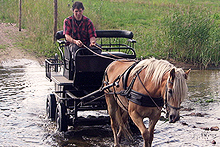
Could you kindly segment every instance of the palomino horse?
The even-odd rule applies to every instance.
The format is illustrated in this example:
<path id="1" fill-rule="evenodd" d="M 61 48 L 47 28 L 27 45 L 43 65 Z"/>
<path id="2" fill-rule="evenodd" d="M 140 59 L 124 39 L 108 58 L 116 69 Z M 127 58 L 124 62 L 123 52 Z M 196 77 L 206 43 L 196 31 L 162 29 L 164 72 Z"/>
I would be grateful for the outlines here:
<path id="1" fill-rule="evenodd" d="M 141 60 L 138 64 L 133 61 L 121 60 L 112 62 L 107 68 L 105 73 L 104 84 L 107 85 L 114 83 L 114 86 L 107 90 L 105 92 L 106 101 L 108 106 L 108 112 L 110 116 L 111 124 L 112 129 L 114 137 L 114 146 L 120 146 L 119 143 L 122 134 L 129 139 L 133 138 L 128 128 L 128 114 L 140 131 L 143 138 L 144 144 L 145 147 L 150 147 L 152 143 L 153 139 L 154 128 L 161 115 L 161 110 L 164 104 L 168 107 L 167 108 L 169 118 L 169 122 L 173 123 L 179 120 L 179 111 L 181 102 L 187 95 L 188 88 L 187 87 L 186 81 L 189 71 L 185 72 L 180 68 L 176 68 L 175 66 L 164 60 L 158 60 L 154 58 Z M 143 119 L 147 117 L 149 118 L 149 128 L 147 129 L 143 123 Z M 132 65 L 134 67 L 132 70 Z M 127 84 L 123 86 L 126 82 Z"/>

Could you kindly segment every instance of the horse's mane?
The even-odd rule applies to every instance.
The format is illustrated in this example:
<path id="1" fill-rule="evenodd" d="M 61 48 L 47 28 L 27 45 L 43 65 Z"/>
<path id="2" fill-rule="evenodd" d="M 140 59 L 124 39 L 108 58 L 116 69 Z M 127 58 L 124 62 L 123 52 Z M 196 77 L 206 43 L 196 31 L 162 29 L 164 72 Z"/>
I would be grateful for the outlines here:
<path id="1" fill-rule="evenodd" d="M 141 61 L 135 66 L 131 72 L 132 77 L 133 76 L 140 70 L 146 69 L 145 70 L 145 76 L 144 80 L 147 80 L 147 78 L 152 77 L 152 82 L 153 82 L 157 85 L 161 84 L 162 78 L 164 74 L 174 68 L 175 68 L 175 66 L 167 61 L 165 60 L 158 60 L 154 58 L 149 58 L 151 59 L 146 59 Z"/>
<path id="2" fill-rule="evenodd" d="M 176 68 L 174 83 L 173 88 L 173 92 L 174 98 L 178 98 L 178 97 L 182 99 L 180 100 L 182 100 L 187 97 L 188 88 L 186 82 L 185 75 L 184 77 L 185 73 L 182 69 L 183 68 Z"/>
<path id="3" fill-rule="evenodd" d="M 151 59 L 146 59 L 141 61 L 133 68 L 131 72 L 131 76 L 133 76 L 140 70 L 146 69 L 145 70 L 145 74 L 144 81 L 148 79 L 148 78 L 152 78 L 151 81 L 154 82 L 156 87 L 160 85 L 162 81 L 162 77 L 165 76 L 163 75 L 172 69 L 175 68 L 175 79 L 173 88 L 175 96 L 173 97 L 181 97 L 181 99 L 185 98 L 188 89 L 187 88 L 186 81 L 183 75 L 186 73 L 181 69 L 183 68 L 177 68 L 172 64 L 165 60 L 158 60 L 154 58 L 149 58 Z"/>

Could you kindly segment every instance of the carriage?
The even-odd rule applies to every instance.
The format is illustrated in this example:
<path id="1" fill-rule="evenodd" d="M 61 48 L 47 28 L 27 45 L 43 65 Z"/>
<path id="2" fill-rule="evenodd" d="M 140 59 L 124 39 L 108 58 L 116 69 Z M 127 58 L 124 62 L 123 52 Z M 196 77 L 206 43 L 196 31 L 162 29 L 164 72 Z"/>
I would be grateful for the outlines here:
<path id="1" fill-rule="evenodd" d="M 136 54 L 134 49 L 134 45 L 136 42 L 133 38 L 133 33 L 129 31 L 121 30 L 97 30 L 97 42 L 102 50 L 101 54 L 97 54 L 93 49 L 91 50 L 86 47 L 81 48 L 76 51 L 74 55 L 65 47 L 66 43 L 65 38 L 62 31 L 56 32 L 56 37 L 60 54 L 60 58 L 59 59 L 57 53 L 54 58 L 45 60 L 46 76 L 51 82 L 54 82 L 55 88 L 53 92 L 47 96 L 46 107 L 46 111 L 47 115 L 52 121 L 56 121 L 58 131 L 67 131 L 69 126 L 76 126 L 80 124 L 85 124 L 88 122 L 97 124 L 102 123 L 108 123 L 109 119 L 105 117 L 100 117 L 96 118 L 90 117 L 89 122 L 86 118 L 78 116 L 78 112 L 81 111 L 106 110 L 107 108 L 103 90 L 110 88 L 116 83 L 113 83 L 107 86 L 103 86 L 103 78 L 104 72 L 106 68 L 112 61 L 120 59 L 129 59 L 131 60 L 136 58 Z"/>
<path id="2" fill-rule="evenodd" d="M 60 51 L 61 59 L 56 55 L 54 59 L 45 59 L 46 77 L 55 84 L 55 91 L 47 96 L 46 107 L 47 116 L 52 120 L 56 121 L 58 131 L 67 131 L 69 126 L 74 126 L 87 124 L 88 119 L 77 115 L 79 111 L 107 110 L 111 118 L 100 117 L 96 118 L 92 117 L 89 122 L 93 122 L 94 124 L 107 123 L 111 120 L 111 126 L 114 137 L 114 146 L 119 146 L 122 134 L 127 138 L 132 140 L 132 136 L 128 127 L 130 122 L 134 123 L 139 130 L 142 136 L 144 142 L 144 146 L 148 147 L 152 145 L 154 130 L 156 124 L 160 118 L 163 106 L 165 105 L 167 115 L 170 123 L 174 123 L 180 119 L 179 113 L 181 103 L 187 96 L 187 84 L 186 82 L 190 69 L 186 72 L 165 60 L 159 60 L 154 58 L 146 59 L 140 61 L 135 59 L 136 55 L 134 48 L 135 40 L 133 40 L 133 33 L 129 31 L 117 30 L 104 30 L 96 32 L 100 46 L 95 49 L 91 49 L 86 46 L 77 50 L 73 55 L 65 46 L 66 44 L 62 31 L 57 32 L 56 36 Z M 150 122 L 147 129 L 143 121 L 147 116 Z M 100 54 L 96 52 L 97 48 L 103 50 Z M 59 69 L 62 69 L 60 73 Z"/>

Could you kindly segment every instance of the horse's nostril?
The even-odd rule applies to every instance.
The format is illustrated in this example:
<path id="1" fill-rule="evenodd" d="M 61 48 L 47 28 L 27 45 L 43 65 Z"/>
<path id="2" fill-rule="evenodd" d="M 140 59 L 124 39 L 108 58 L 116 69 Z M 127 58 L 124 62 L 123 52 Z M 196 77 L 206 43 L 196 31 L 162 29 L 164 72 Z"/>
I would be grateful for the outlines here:
<path id="1" fill-rule="evenodd" d="M 169 123 L 174 123 L 175 121 L 175 115 L 170 115 L 169 118 Z"/>
<path id="2" fill-rule="evenodd" d="M 180 120 L 180 116 L 177 116 L 176 119 L 176 121 Z"/>
<path id="3" fill-rule="evenodd" d="M 174 123 L 180 119 L 180 117 L 175 115 L 170 115 L 169 118 L 169 123 Z"/>

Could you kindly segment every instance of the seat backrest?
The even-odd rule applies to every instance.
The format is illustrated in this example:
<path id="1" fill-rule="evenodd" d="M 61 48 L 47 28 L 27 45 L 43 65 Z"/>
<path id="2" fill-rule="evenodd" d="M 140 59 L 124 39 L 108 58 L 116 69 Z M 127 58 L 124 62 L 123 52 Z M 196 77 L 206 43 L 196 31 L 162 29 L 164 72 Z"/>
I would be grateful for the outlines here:
<path id="1" fill-rule="evenodd" d="M 55 38 L 58 40 L 66 37 L 65 36 L 64 34 L 63 36 L 63 30 L 56 32 Z"/>
<path id="2" fill-rule="evenodd" d="M 121 30 L 96 30 L 97 37 L 102 38 L 108 37 L 109 38 L 115 38 L 113 37 L 121 38 L 125 38 L 132 39 L 133 37 L 133 33 L 131 31 Z M 56 37 L 57 40 L 64 38 L 65 38 L 65 35 L 63 35 L 63 30 L 57 32 L 55 37 Z"/>
<path id="3" fill-rule="evenodd" d="M 109 38 L 125 38 L 132 39 L 133 37 L 133 33 L 131 31 L 121 30 L 96 30 L 97 36 L 97 37 L 102 38 L 106 38 L 104 37 Z"/>
<path id="4" fill-rule="evenodd" d="M 93 54 L 94 55 L 77 55 L 75 58 L 74 65 L 75 69 L 74 70 L 73 83 L 75 87 L 86 90 L 88 89 L 93 90 L 97 90 L 102 84 L 102 83 L 104 72 L 107 67 L 107 66 L 114 60 L 110 59 L 103 58 Z"/>

